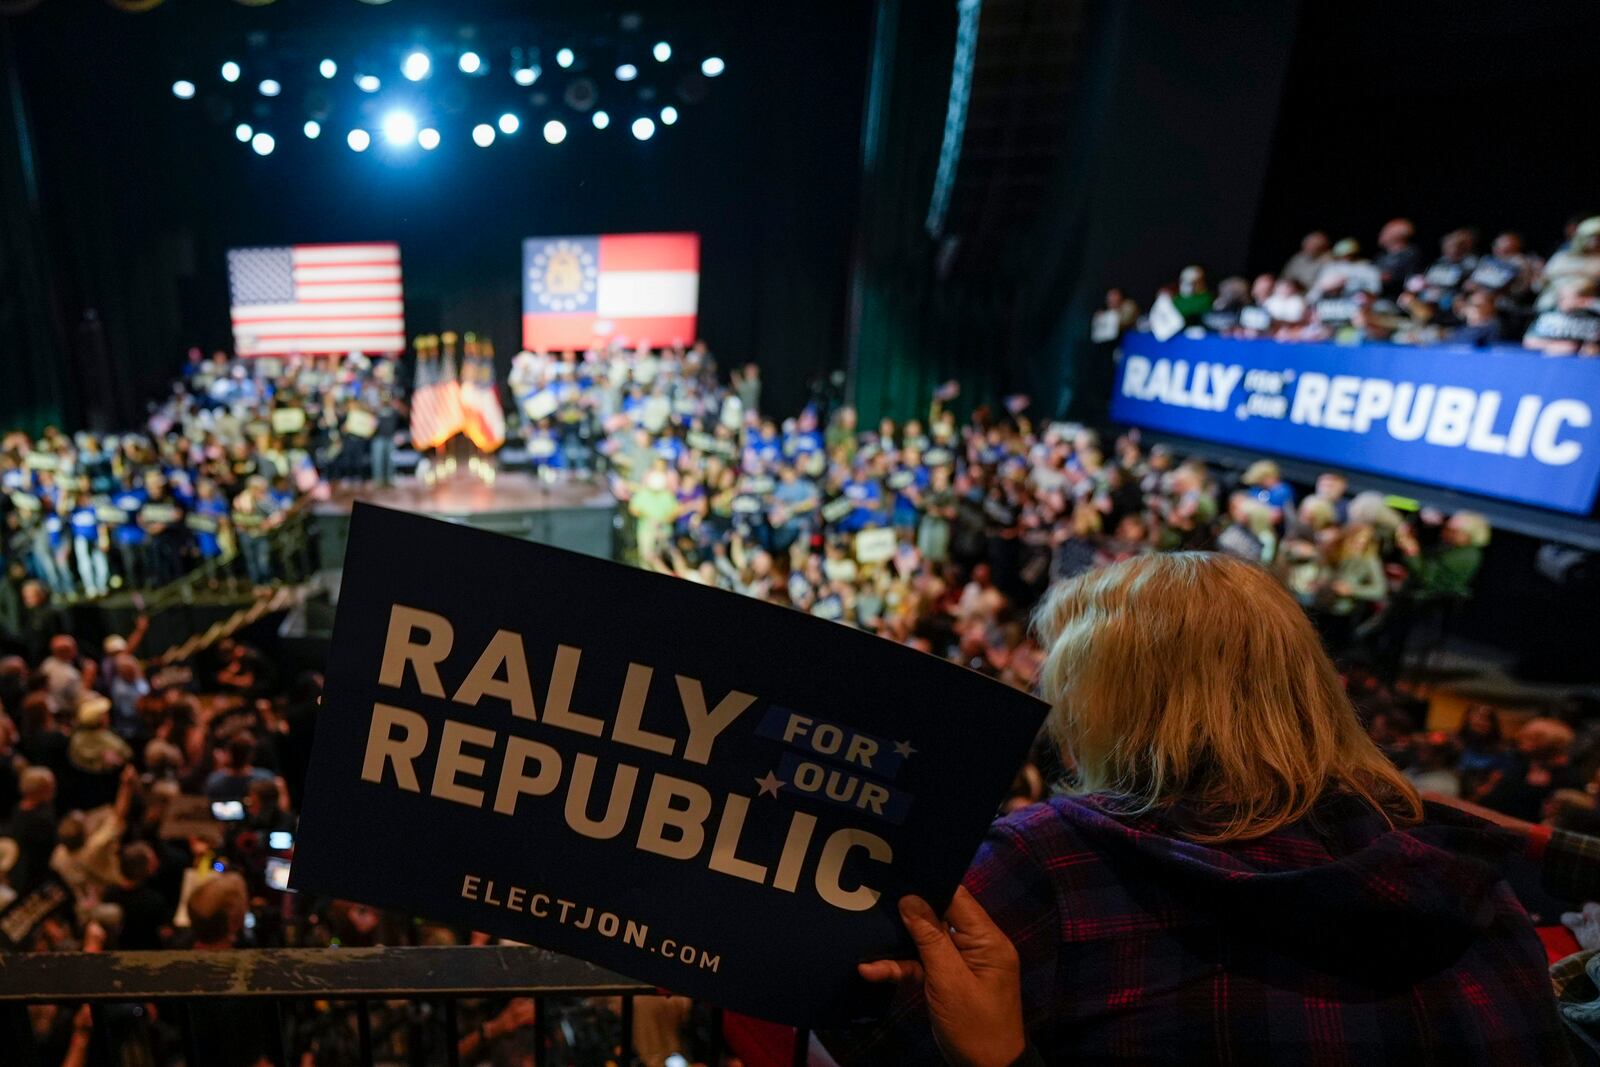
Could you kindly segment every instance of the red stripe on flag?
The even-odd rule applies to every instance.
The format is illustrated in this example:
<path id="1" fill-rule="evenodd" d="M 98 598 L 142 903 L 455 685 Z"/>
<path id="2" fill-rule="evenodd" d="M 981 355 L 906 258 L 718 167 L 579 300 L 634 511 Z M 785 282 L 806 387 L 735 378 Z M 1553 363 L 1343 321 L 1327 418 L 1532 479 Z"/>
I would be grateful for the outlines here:
<path id="1" fill-rule="evenodd" d="M 602 235 L 599 239 L 599 270 L 604 271 L 699 271 L 699 236 L 693 233 L 656 234 Z"/>
<path id="2" fill-rule="evenodd" d="M 687 345 L 696 339 L 696 316 L 621 317 L 605 319 L 586 313 L 568 314 L 524 314 L 523 319 L 523 347 L 532 350 L 582 349 L 604 344 L 614 338 L 631 345 L 646 342 L 654 348 L 680 343 Z"/>

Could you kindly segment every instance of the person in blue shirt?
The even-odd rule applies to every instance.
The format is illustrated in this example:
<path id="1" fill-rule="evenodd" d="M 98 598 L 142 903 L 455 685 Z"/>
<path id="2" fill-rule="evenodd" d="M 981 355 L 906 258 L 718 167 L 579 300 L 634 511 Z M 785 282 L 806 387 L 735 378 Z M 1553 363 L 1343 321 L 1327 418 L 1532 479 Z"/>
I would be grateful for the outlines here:
<path id="1" fill-rule="evenodd" d="M 68 518 L 78 573 L 83 585 L 85 595 L 92 598 L 106 595 L 109 591 L 109 564 L 106 553 L 107 538 L 105 529 L 87 495 L 74 494 L 70 498 Z"/>
<path id="2" fill-rule="evenodd" d="M 881 513 L 883 497 L 882 489 L 878 482 L 864 466 L 859 463 L 857 469 L 842 487 L 842 495 L 854 504 L 853 509 L 836 525 L 838 530 L 848 533 L 854 533 L 881 522 Z"/>
<path id="3" fill-rule="evenodd" d="M 222 555 L 222 536 L 230 510 L 229 503 L 219 491 L 215 482 L 207 477 L 199 480 L 197 494 L 190 509 L 191 520 L 190 525 L 198 552 L 203 560 L 210 560 Z"/>
<path id="4" fill-rule="evenodd" d="M 144 581 L 143 550 L 147 535 L 137 520 L 140 511 L 147 499 L 145 491 L 130 478 L 111 496 L 111 507 L 125 516 L 114 526 L 112 540 L 118 556 L 119 572 L 125 587 L 137 587 Z"/>
<path id="5" fill-rule="evenodd" d="M 70 504 L 67 495 L 57 492 L 46 498 L 40 521 L 43 538 L 35 541 L 35 558 L 41 569 L 41 576 L 54 594 L 61 596 L 72 596 L 76 592 L 69 560 L 70 547 L 68 519 Z"/>
<path id="6" fill-rule="evenodd" d="M 779 466 L 779 480 L 772 493 L 774 506 L 769 515 L 773 552 L 782 552 L 803 538 L 809 537 L 815 523 L 815 514 L 819 499 L 816 486 L 810 479 L 805 477 L 790 463 Z"/>
<path id="7" fill-rule="evenodd" d="M 1282 478 L 1278 465 L 1268 459 L 1255 462 L 1247 470 L 1240 481 L 1250 489 L 1249 495 L 1272 509 L 1274 525 L 1281 525 L 1285 516 L 1293 513 L 1295 504 L 1293 491 Z"/>

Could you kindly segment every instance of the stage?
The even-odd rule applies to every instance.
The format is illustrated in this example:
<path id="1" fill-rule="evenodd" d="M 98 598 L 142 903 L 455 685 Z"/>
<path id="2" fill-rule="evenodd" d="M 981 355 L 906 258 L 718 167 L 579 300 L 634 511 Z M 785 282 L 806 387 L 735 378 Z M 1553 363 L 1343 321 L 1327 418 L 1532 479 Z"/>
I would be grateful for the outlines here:
<path id="1" fill-rule="evenodd" d="M 435 517 L 602 558 L 614 558 L 616 501 L 603 482 L 570 481 L 547 484 L 525 472 L 502 472 L 491 486 L 463 469 L 431 486 L 414 477 L 402 477 L 391 487 L 364 485 L 334 488 L 331 498 L 312 507 L 313 537 L 322 569 L 342 568 L 352 506 L 359 501 Z"/>

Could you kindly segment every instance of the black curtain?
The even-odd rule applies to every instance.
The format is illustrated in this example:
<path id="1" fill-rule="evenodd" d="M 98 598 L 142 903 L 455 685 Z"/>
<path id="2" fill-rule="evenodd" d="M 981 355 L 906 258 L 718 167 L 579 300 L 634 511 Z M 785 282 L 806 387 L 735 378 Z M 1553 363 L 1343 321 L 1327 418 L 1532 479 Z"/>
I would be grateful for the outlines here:
<path id="1" fill-rule="evenodd" d="M 66 345 L 58 328 L 54 295 L 49 285 L 51 273 L 46 256 L 33 138 L 21 92 L 13 39 L 6 19 L 0 17 L 0 427 L 15 427 L 34 432 L 49 424 L 59 423 L 72 413 L 68 407 Z"/>

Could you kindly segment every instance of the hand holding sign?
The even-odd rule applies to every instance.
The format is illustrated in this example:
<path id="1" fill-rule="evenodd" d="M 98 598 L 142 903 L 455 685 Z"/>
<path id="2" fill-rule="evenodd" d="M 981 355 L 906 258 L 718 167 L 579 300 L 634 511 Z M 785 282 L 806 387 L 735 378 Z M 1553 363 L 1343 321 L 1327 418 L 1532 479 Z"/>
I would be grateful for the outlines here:
<path id="1" fill-rule="evenodd" d="M 899 913 L 916 946 L 920 961 L 882 960 L 859 964 L 859 974 L 868 981 L 922 983 L 936 1042 L 947 1063 L 960 1067 L 1009 1067 L 1023 1054 L 1026 1044 L 1022 1010 L 1020 962 L 1014 945 L 965 887 L 958 887 L 943 921 L 921 897 L 906 896 L 899 903 Z"/>

